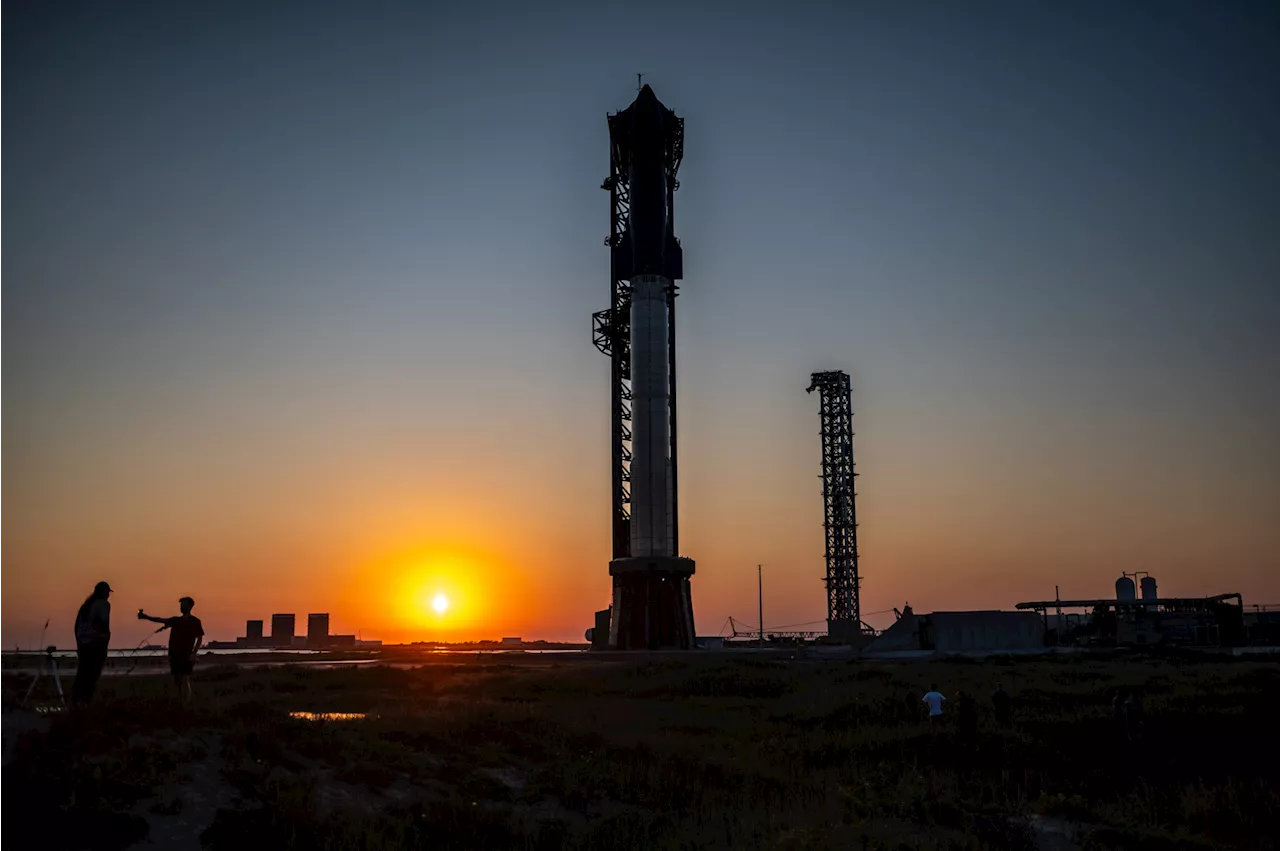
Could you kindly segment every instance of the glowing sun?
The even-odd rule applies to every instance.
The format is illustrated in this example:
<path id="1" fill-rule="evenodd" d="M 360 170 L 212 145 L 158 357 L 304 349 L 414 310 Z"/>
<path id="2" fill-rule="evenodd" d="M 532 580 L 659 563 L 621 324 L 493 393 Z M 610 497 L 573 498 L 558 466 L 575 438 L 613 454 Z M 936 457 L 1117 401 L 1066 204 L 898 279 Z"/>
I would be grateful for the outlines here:
<path id="1" fill-rule="evenodd" d="M 431 604 L 432 609 L 438 614 L 442 614 L 449 608 L 449 599 L 442 593 L 438 593 L 433 597 Z"/>

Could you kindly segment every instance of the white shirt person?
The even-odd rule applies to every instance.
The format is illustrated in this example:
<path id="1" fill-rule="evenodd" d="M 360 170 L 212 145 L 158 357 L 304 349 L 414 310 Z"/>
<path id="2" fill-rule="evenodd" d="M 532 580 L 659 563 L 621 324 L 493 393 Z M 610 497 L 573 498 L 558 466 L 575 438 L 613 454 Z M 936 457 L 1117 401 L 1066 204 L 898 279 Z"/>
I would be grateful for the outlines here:
<path id="1" fill-rule="evenodd" d="M 943 702 L 948 699 L 938 691 L 936 684 L 931 686 L 930 691 L 923 696 L 921 703 L 929 706 L 929 715 L 931 720 L 943 715 Z"/>

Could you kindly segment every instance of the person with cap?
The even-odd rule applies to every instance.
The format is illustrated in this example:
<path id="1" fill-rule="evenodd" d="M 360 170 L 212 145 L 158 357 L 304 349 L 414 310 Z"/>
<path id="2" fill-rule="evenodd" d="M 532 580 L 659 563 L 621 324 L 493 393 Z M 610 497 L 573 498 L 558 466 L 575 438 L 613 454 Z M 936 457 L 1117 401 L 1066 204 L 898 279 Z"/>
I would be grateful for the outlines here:
<path id="1" fill-rule="evenodd" d="M 192 694 L 191 676 L 197 654 L 203 643 L 204 633 L 200 619 L 191 614 L 195 601 L 189 597 L 182 597 L 179 601 L 181 614 L 177 617 L 165 618 L 158 618 L 150 616 L 140 609 L 138 613 L 139 619 L 161 624 L 163 629 L 169 629 L 169 660 L 171 672 L 180 696 L 184 702 L 190 701 Z"/>
<path id="2" fill-rule="evenodd" d="M 74 628 L 77 650 L 77 668 L 73 688 L 72 706 L 82 707 L 91 701 L 106 660 L 110 637 L 110 606 L 109 599 L 112 589 L 106 581 L 97 582 L 92 594 L 83 602 L 77 613 Z"/>

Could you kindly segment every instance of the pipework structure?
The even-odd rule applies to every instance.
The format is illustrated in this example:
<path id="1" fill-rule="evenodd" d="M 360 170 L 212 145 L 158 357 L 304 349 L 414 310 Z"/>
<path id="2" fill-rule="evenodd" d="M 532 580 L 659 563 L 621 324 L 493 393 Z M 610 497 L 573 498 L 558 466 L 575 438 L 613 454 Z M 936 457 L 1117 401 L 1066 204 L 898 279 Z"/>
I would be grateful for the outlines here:
<path id="1" fill-rule="evenodd" d="M 684 121 L 660 102 L 647 84 L 628 108 L 608 117 L 611 171 L 601 187 L 610 193 L 610 234 L 605 243 L 611 250 L 610 308 L 593 314 L 593 343 L 611 359 L 611 457 L 612 600 L 608 646 L 615 649 L 691 649 L 695 645 L 690 583 L 694 561 L 679 556 L 675 315 L 676 281 L 682 278 L 682 249 L 674 234 L 674 192 L 679 186 L 676 176 L 683 157 Z"/>
<path id="2" fill-rule="evenodd" d="M 818 390 L 821 430 L 826 573 L 828 636 L 845 639 L 861 634 L 862 624 L 860 614 L 855 481 L 850 377 L 843 371 L 812 372 L 808 393 Z"/>

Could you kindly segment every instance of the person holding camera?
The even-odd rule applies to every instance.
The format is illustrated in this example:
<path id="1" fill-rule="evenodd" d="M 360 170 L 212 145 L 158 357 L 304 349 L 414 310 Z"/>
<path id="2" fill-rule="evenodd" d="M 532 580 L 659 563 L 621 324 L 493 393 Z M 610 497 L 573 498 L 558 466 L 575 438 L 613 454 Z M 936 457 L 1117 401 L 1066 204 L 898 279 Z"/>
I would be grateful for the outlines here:
<path id="1" fill-rule="evenodd" d="M 177 617 L 158 618 L 147 615 L 143 610 L 139 609 L 137 617 L 141 620 L 146 620 L 157 623 L 170 630 L 168 651 L 170 668 L 181 699 L 185 702 L 190 702 L 192 695 L 191 676 L 197 654 L 203 643 L 204 632 L 200 619 L 191 614 L 195 601 L 189 597 L 184 597 L 179 600 L 181 614 Z"/>

